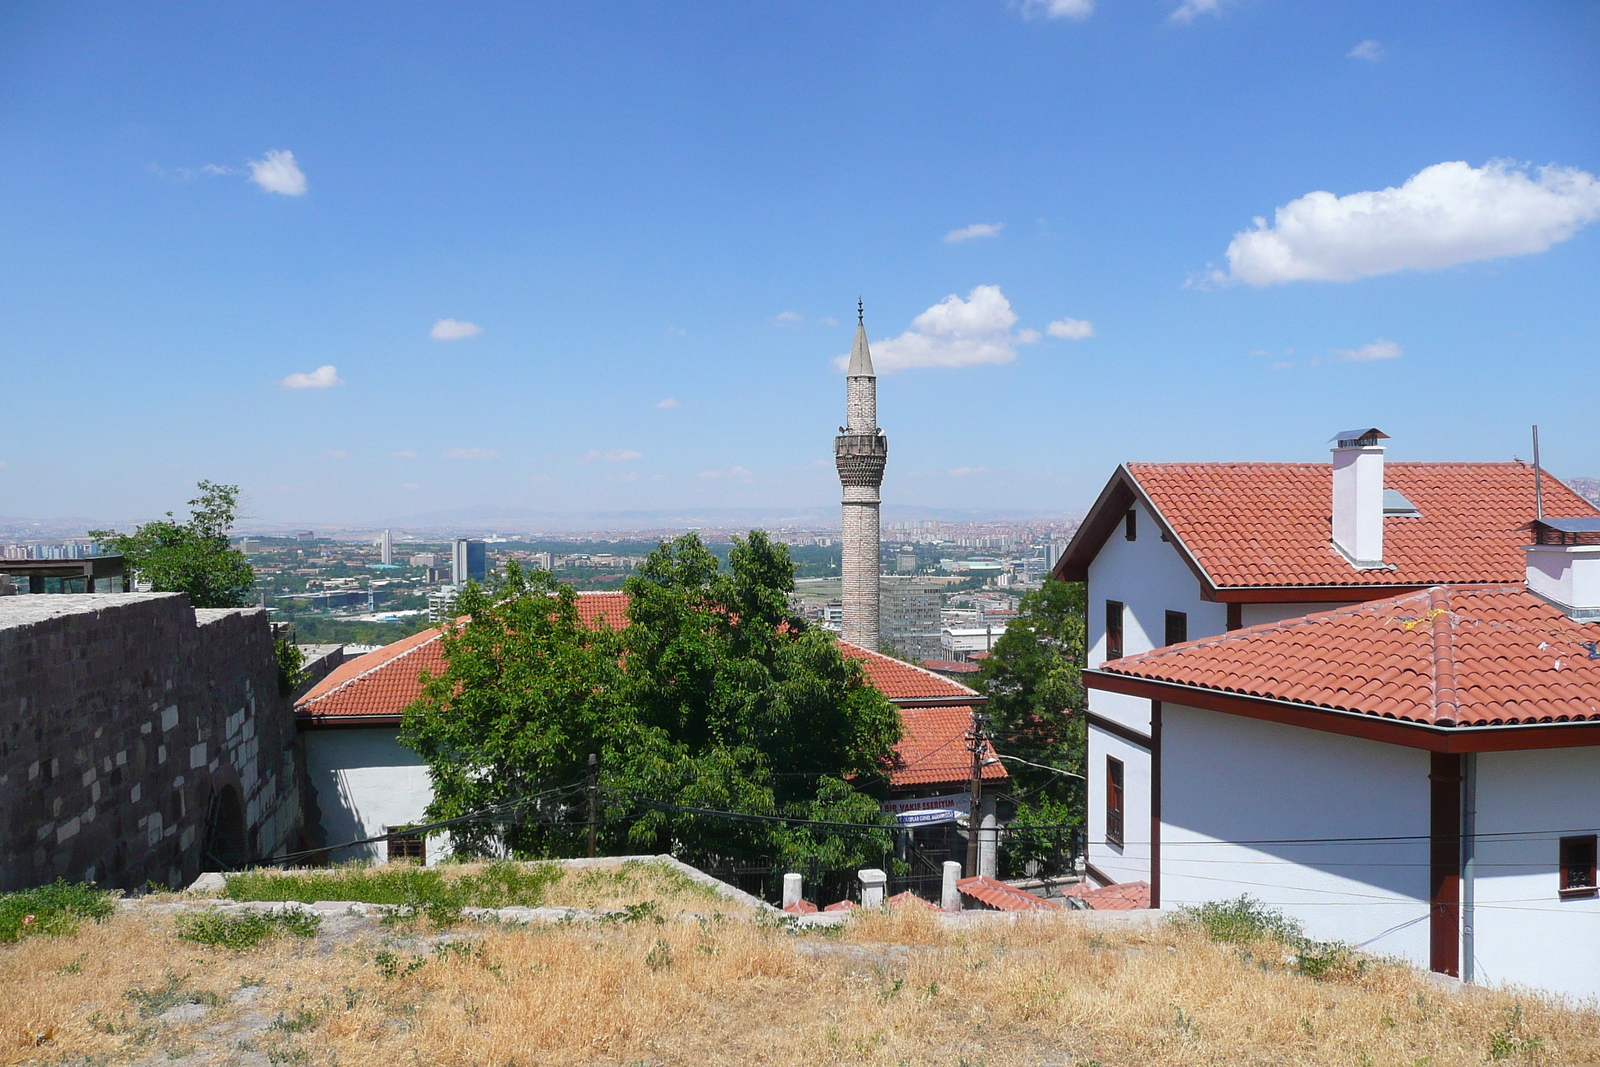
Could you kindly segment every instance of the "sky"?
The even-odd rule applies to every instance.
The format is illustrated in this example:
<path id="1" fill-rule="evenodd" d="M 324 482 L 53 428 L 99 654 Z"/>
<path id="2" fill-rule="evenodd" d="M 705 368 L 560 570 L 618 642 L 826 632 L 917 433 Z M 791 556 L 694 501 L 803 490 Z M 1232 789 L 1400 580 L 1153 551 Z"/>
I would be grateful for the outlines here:
<path id="1" fill-rule="evenodd" d="M 1237 0 L 934 0 L 918 3 L 5 5 L 0 22 L 0 517 L 148 517 L 183 506 L 198 479 L 241 485 L 246 515 L 261 522 L 360 524 L 468 508 L 554 512 L 830 505 L 840 497 L 830 443 L 845 415 L 842 372 L 860 298 L 879 373 L 879 420 L 889 439 L 886 505 L 1078 512 L 1123 460 L 1321 461 L 1337 429 L 1380 426 L 1395 460 L 1527 459 L 1530 423 L 1540 424 L 1544 463 L 1561 476 L 1600 474 L 1600 4 Z"/>

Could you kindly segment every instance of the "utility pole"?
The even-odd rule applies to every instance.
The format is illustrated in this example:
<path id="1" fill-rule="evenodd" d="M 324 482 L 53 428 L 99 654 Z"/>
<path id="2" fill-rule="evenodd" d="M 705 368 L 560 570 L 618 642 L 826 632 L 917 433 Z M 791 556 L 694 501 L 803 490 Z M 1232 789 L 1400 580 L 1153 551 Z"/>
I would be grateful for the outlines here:
<path id="1" fill-rule="evenodd" d="M 597 754 L 591 753 L 588 758 L 588 856 L 592 858 L 596 856 L 596 845 L 598 810 L 598 781 L 599 763 Z"/>
<path id="2" fill-rule="evenodd" d="M 974 708 L 967 740 L 972 756 L 971 776 L 969 793 L 968 844 L 966 877 L 973 877 L 978 873 L 980 858 L 979 834 L 981 823 L 981 807 L 982 791 L 981 776 L 984 760 L 985 726 L 988 718 Z"/>

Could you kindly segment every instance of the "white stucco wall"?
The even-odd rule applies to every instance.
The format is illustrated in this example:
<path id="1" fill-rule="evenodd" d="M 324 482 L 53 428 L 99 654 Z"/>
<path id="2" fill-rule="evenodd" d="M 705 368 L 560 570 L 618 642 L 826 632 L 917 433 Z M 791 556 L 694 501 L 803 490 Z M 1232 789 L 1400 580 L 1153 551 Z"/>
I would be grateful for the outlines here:
<path id="1" fill-rule="evenodd" d="M 1592 897 L 1564 900 L 1559 897 L 1559 838 L 1600 828 L 1600 748 L 1576 748 L 1477 755 L 1477 828 L 1474 926 L 1476 935 L 1474 981 L 1487 984 L 1523 984 L 1579 997 L 1600 997 L 1600 901 Z"/>
<path id="2" fill-rule="evenodd" d="M 1246 896 L 1274 905 L 1303 923 L 1310 937 L 1368 945 L 1368 950 L 1429 965 L 1428 907 L 1429 759 L 1427 752 L 1168 704 L 1163 706 L 1161 899 L 1164 908 Z M 1307 839 L 1405 837 L 1413 840 L 1330 843 L 1229 844 L 1224 842 L 1302 842 Z"/>
<path id="3" fill-rule="evenodd" d="M 309 777 L 315 791 L 322 824 L 329 845 L 384 834 L 388 827 L 422 822 L 433 794 L 429 772 L 420 757 L 399 742 L 397 729 L 391 728 L 310 730 L 304 735 Z M 387 857 L 384 843 L 378 843 L 332 852 L 329 857 L 334 863 L 362 860 L 382 861 Z M 426 859 L 431 866 L 447 852 L 447 835 L 433 835 L 427 840 Z"/>
<path id="4" fill-rule="evenodd" d="M 1150 806 L 1150 757 L 1148 751 L 1090 723 L 1088 730 L 1088 757 L 1089 823 L 1086 836 L 1087 860 L 1114 882 L 1149 880 Z M 1124 845 L 1119 847 L 1107 842 L 1105 832 L 1106 760 L 1108 754 L 1124 763 Z"/>
<path id="5" fill-rule="evenodd" d="M 1132 507 L 1137 513 L 1137 541 L 1126 541 L 1121 521 L 1088 567 L 1088 665 L 1096 668 L 1105 662 L 1106 600 L 1124 603 L 1124 655 L 1146 652 L 1164 643 L 1166 610 L 1185 612 L 1188 616 L 1188 635 L 1191 639 L 1222 633 L 1226 628 L 1226 605 L 1201 600 L 1199 582 L 1172 543 L 1163 541 L 1154 516 L 1138 502 Z M 1145 733 L 1149 732 L 1149 701 L 1101 691 L 1089 692 L 1089 710 Z"/>
<path id="6" fill-rule="evenodd" d="M 1294 603 L 1249 603 L 1241 604 L 1241 625 L 1246 628 L 1259 625 L 1292 619 L 1353 605 L 1328 602 L 1296 602 Z"/>

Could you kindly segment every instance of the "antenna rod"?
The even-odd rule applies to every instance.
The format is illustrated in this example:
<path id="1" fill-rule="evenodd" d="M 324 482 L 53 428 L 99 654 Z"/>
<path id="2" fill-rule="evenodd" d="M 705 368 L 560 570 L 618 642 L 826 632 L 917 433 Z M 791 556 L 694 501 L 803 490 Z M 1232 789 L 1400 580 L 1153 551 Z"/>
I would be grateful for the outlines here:
<path id="1" fill-rule="evenodd" d="M 1542 496 L 1542 478 L 1540 462 L 1538 425 L 1534 424 L 1532 428 L 1533 446 L 1533 461 L 1535 480 L 1536 519 L 1543 521 Z"/>

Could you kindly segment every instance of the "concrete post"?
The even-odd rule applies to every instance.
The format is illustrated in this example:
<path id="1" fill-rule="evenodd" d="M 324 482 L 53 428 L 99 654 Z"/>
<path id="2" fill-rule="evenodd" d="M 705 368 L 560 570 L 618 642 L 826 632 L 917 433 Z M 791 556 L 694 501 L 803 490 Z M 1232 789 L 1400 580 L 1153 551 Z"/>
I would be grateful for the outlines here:
<path id="1" fill-rule="evenodd" d="M 961 911 L 961 904 L 960 895 L 957 884 L 961 877 L 961 864 L 954 861 L 946 861 L 943 865 L 943 877 L 941 897 L 941 907 L 946 912 L 954 913 Z"/>
<path id="2" fill-rule="evenodd" d="M 978 873 L 991 877 L 997 877 L 998 841 L 998 824 L 994 798 L 986 797 L 981 800 L 981 814 L 979 840 L 979 866 Z"/>
<path id="3" fill-rule="evenodd" d="M 885 902 L 886 873 L 879 869 L 862 869 L 857 872 L 861 883 L 861 907 L 866 908 L 883 907 Z"/>
<path id="4" fill-rule="evenodd" d="M 782 907 L 786 909 L 800 901 L 803 896 L 803 882 L 801 873 L 790 872 L 783 876 Z"/>

